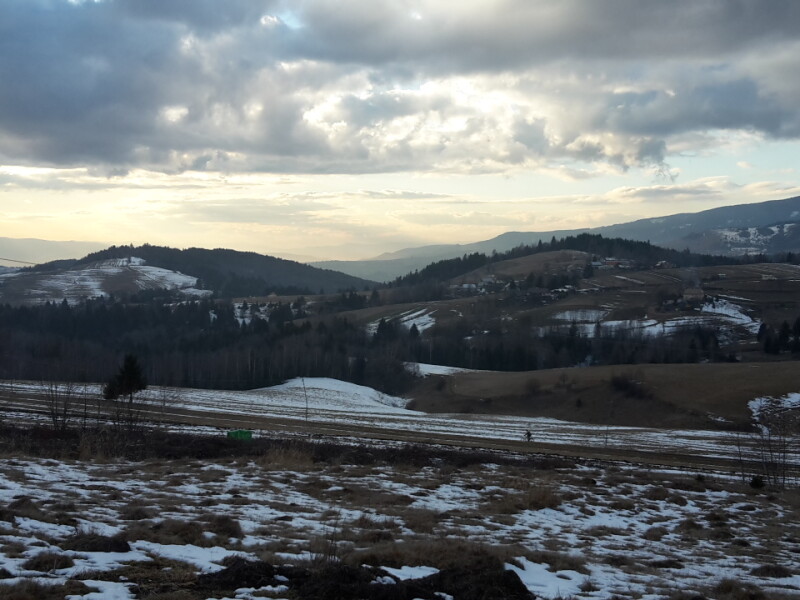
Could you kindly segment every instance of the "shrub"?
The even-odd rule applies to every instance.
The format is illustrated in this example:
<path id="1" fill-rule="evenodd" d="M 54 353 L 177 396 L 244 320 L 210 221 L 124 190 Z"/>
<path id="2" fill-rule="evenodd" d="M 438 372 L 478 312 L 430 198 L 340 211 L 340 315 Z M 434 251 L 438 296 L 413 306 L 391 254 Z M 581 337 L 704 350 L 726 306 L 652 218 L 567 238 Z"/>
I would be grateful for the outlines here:
<path id="1" fill-rule="evenodd" d="M 758 577 L 777 578 L 785 578 L 792 577 L 792 571 L 783 565 L 771 564 L 767 564 L 754 568 L 751 572 L 751 574 Z"/>
<path id="2" fill-rule="evenodd" d="M 612 375 L 610 383 L 612 389 L 621 392 L 628 397 L 642 399 L 652 397 L 652 393 L 649 391 L 641 380 L 634 379 L 630 374 Z"/>
<path id="3" fill-rule="evenodd" d="M 150 508 L 132 504 L 133 505 L 128 505 L 121 509 L 119 515 L 120 520 L 139 521 L 149 519 L 155 516 L 155 511 Z"/>
<path id="4" fill-rule="evenodd" d="M 547 508 L 554 508 L 560 505 L 562 501 L 561 497 L 548 486 L 531 486 L 526 489 L 517 493 L 510 493 L 492 501 L 488 507 L 491 512 L 502 514 L 512 514 L 527 510 L 539 510 Z"/>
<path id="5" fill-rule="evenodd" d="M 30 558 L 23 563 L 22 567 L 27 570 L 46 572 L 67 568 L 74 566 L 74 562 L 72 558 L 66 555 L 48 550 L 40 553 Z"/>
<path id="6" fill-rule="evenodd" d="M 99 591 L 95 588 L 91 588 L 81 581 L 71 580 L 62 585 L 43 585 L 39 583 L 31 581 L 23 581 L 11 586 L 0 583 L 0 596 L 5 600 L 62 600 L 66 597 L 71 596 L 83 597 L 93 591 Z"/>
<path id="7" fill-rule="evenodd" d="M 664 536 L 668 534 L 668 530 L 662 526 L 655 526 L 647 529 L 643 534 L 643 539 L 650 541 L 660 541 Z"/>
<path id="8" fill-rule="evenodd" d="M 760 588 L 752 584 L 740 582 L 734 579 L 727 578 L 721 580 L 712 590 L 718 600 L 766 600 L 767 597 Z"/>
<path id="9" fill-rule="evenodd" d="M 122 534 L 111 536 L 106 536 L 89 532 L 79 532 L 64 541 L 61 545 L 62 549 L 89 552 L 126 552 L 130 551 L 130 546 Z"/>
<path id="10" fill-rule="evenodd" d="M 234 538 L 241 539 L 244 535 L 239 522 L 228 515 L 221 514 L 219 515 L 213 515 L 208 521 L 208 530 L 215 534 L 227 538 Z"/>

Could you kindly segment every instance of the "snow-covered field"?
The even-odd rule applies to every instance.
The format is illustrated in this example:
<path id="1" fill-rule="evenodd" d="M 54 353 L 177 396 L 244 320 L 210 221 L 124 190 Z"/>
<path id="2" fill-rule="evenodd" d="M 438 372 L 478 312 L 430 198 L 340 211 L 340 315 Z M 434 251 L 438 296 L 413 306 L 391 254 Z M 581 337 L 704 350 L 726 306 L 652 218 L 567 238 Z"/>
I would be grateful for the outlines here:
<path id="1" fill-rule="evenodd" d="M 289 594 L 296 582 L 280 573 L 280 566 L 322 560 L 373 565 L 373 585 L 390 585 L 434 575 L 456 554 L 472 549 L 496 553 L 538 598 L 665 598 L 678 591 L 698 595 L 725 585 L 756 586 L 770 597 L 797 597 L 800 592 L 800 532 L 797 508 L 782 495 L 762 494 L 721 480 L 699 479 L 684 474 L 588 464 L 544 472 L 524 465 L 479 464 L 457 467 L 440 462 L 422 467 L 403 464 L 354 465 L 306 461 L 302 455 L 290 457 L 296 464 L 282 464 L 286 457 L 267 455 L 257 459 L 85 462 L 14 457 L 0 460 L 0 505 L 9 507 L 0 514 L 0 590 L 27 580 L 53 587 L 78 578 L 88 588 L 68 598 L 119 600 L 140 597 L 136 592 L 166 581 L 184 582 L 203 574 L 221 573 L 232 555 L 279 566 L 276 575 L 256 586 L 238 584 L 223 597 L 236 599 L 309 597 Z M 91 549 L 91 536 L 120 540 L 115 551 Z M 192 587 L 193 593 L 179 598 L 222 598 Z"/>
<path id="2" fill-rule="evenodd" d="M 529 429 L 536 443 L 562 447 L 568 452 L 580 448 L 727 459 L 736 461 L 743 449 L 747 452 L 747 440 L 737 433 L 722 431 L 660 429 L 640 427 L 601 426 L 544 418 L 523 418 L 516 416 L 473 414 L 429 414 L 404 408 L 407 400 L 380 393 L 371 388 L 327 378 L 299 378 L 275 387 L 244 391 L 164 388 L 149 388 L 142 396 L 155 407 L 166 397 L 166 419 L 171 418 L 170 409 L 185 409 L 204 417 L 231 415 L 264 419 L 288 419 L 307 423 L 312 431 L 315 424 L 330 425 L 355 431 L 359 429 L 384 430 L 390 435 L 409 437 L 433 436 L 443 439 L 495 442 L 522 441 Z M 42 384 L 31 382 L 0 383 L 0 391 L 19 398 L 45 393 Z M 422 373 L 444 373 L 445 369 L 432 365 L 415 365 Z M 87 386 L 85 393 L 99 395 L 101 386 Z M 12 401 L 7 408 L 12 411 L 15 405 Z"/>

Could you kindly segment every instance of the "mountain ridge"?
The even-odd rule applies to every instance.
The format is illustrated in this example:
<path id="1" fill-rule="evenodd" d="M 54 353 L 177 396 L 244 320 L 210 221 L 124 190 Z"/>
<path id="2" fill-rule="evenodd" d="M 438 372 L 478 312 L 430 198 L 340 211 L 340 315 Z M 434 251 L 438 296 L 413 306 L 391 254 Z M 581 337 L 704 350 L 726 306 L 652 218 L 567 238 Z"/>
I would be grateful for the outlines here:
<path id="1" fill-rule="evenodd" d="M 333 268 L 349 274 L 372 273 L 373 279 L 381 272 L 386 276 L 379 281 L 388 281 L 434 262 L 476 252 L 488 254 L 506 251 L 521 245 L 532 245 L 582 233 L 600 234 L 606 237 L 623 238 L 638 241 L 646 241 L 668 248 L 715 254 L 738 255 L 719 240 L 711 245 L 708 240 L 709 232 L 726 230 L 762 228 L 800 222 L 800 196 L 783 199 L 722 207 L 691 213 L 683 213 L 635 220 L 630 222 L 593 228 L 584 228 L 538 232 L 505 232 L 491 239 L 465 244 L 436 244 L 404 249 L 380 255 L 373 260 L 355 261 L 317 261 L 309 264 L 323 268 Z M 800 252 L 800 231 L 795 227 L 785 246 L 771 246 L 767 244 L 762 248 L 750 246 L 751 254 L 774 252 Z"/>

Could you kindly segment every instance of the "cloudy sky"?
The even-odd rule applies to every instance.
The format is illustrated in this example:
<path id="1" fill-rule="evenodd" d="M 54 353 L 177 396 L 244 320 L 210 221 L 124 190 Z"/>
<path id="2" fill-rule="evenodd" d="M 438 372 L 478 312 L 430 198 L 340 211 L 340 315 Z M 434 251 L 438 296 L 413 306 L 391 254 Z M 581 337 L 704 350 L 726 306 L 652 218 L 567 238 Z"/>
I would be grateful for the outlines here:
<path id="1" fill-rule="evenodd" d="M 641 218 L 800 195 L 800 3 L 793 0 L 457 0 L 218 0 L 1 0 L 0 5 L 0 236 L 231 248 L 283 255 L 362 259 L 402 247 L 483 240 L 509 230 L 543 231 L 604 225 Z"/>

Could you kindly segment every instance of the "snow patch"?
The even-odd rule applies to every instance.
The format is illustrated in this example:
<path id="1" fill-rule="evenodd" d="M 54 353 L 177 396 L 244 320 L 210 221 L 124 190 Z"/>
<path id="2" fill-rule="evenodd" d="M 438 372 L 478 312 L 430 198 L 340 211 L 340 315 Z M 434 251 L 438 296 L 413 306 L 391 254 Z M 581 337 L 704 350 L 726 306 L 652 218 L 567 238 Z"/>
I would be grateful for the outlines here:
<path id="1" fill-rule="evenodd" d="M 521 564 L 522 568 L 506 563 L 505 568 L 517 574 L 524 585 L 538 597 L 547 598 L 565 598 L 575 596 L 581 592 L 580 586 L 587 577 L 577 572 L 564 570 L 556 572 L 549 571 L 547 564 L 533 563 L 523 556 L 516 560 Z"/>
<path id="2" fill-rule="evenodd" d="M 408 370 L 423 377 L 434 375 L 452 375 L 457 373 L 472 372 L 476 372 L 473 370 L 457 367 L 453 367 L 438 365 L 419 363 L 407 362 L 405 364 Z"/>
<path id="3" fill-rule="evenodd" d="M 585 310 L 573 310 L 560 312 L 553 316 L 554 320 L 582 323 L 594 323 L 603 319 L 609 312 L 605 310 L 597 310 L 587 309 Z"/>
<path id="4" fill-rule="evenodd" d="M 418 579 L 423 578 L 438 573 L 438 569 L 432 567 L 422 566 L 404 566 L 399 568 L 385 567 L 381 567 L 382 570 L 388 573 L 396 578 L 401 580 Z"/>

